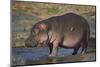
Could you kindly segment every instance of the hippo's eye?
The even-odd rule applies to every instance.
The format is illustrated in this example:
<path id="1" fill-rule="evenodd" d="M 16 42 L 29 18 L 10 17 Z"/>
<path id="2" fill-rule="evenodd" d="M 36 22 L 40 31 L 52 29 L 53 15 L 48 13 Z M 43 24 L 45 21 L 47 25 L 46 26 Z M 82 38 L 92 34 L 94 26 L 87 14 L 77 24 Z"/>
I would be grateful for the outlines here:
<path id="1" fill-rule="evenodd" d="M 33 36 L 35 33 L 33 30 L 32 32 Z"/>
<path id="2" fill-rule="evenodd" d="M 35 36 L 39 33 L 33 30 L 32 32 L 32 36 L 33 35 Z"/>
<path id="3" fill-rule="evenodd" d="M 34 29 L 34 33 L 37 34 L 39 33 L 39 29 Z"/>
<path id="4" fill-rule="evenodd" d="M 35 30 L 32 30 L 31 33 L 34 34 L 35 34 Z"/>

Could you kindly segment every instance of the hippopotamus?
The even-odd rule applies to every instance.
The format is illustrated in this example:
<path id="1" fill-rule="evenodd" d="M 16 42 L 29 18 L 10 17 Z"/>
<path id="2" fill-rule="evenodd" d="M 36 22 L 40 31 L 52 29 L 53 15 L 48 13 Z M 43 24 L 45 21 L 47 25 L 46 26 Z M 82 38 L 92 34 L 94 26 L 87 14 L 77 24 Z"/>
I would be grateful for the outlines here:
<path id="1" fill-rule="evenodd" d="M 85 19 L 81 16 L 77 14 L 73 13 L 69 13 L 62 15 L 58 16 L 54 16 L 44 20 L 40 21 L 32 26 L 30 34 L 26 41 L 26 47 L 33 47 L 41 45 L 42 46 L 46 44 L 47 45 L 48 45 L 50 52 L 49 57 L 56 57 L 57 53 L 58 47 L 71 48 L 75 49 L 74 50 L 72 54 L 72 55 L 76 55 L 80 47 L 82 47 L 82 49 L 80 53 L 82 54 L 86 53 L 87 45 L 88 47 L 88 42 L 90 34 L 90 30 L 89 25 L 86 19 Z"/>

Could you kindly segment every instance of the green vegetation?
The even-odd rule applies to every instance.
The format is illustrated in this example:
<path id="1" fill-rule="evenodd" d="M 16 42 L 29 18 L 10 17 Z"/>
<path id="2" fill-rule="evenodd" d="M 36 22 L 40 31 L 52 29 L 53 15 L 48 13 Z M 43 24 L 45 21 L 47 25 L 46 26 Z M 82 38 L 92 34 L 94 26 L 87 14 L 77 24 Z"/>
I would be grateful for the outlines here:
<path id="1" fill-rule="evenodd" d="M 53 8 L 49 8 L 47 9 L 48 13 L 54 14 L 60 12 L 60 9 L 57 7 L 51 7 Z"/>
<path id="2" fill-rule="evenodd" d="M 71 12 L 78 14 L 85 14 L 90 13 L 94 13 L 95 16 L 95 6 L 87 6 L 79 5 L 81 6 L 77 5 L 63 4 L 58 4 L 46 3 L 42 3 L 28 2 L 18 2 L 20 1 L 16 2 L 12 5 L 12 9 L 13 13 L 18 12 L 20 12 L 26 14 L 38 16 L 45 19 L 46 18 L 56 15 L 60 15 Z"/>

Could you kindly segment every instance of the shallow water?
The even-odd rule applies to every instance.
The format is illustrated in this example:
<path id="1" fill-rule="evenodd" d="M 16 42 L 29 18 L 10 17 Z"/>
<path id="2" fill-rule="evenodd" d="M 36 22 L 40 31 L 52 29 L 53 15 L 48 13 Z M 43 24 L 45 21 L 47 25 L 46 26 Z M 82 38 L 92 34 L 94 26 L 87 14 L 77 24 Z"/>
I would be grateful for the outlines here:
<path id="1" fill-rule="evenodd" d="M 49 54 L 49 49 L 46 47 L 39 47 L 35 48 L 12 48 L 12 52 L 13 56 L 15 56 L 17 62 L 24 60 L 22 61 L 34 61 L 47 59 Z M 57 57 L 67 56 L 72 54 L 73 50 L 74 49 L 65 49 L 61 48 L 57 50 L 59 51 L 58 52 Z M 17 64 L 18 64 L 19 63 L 17 63 Z"/>
<path id="2" fill-rule="evenodd" d="M 88 61 L 95 60 L 95 55 L 96 54 L 92 53 L 93 55 L 90 54 L 89 56 L 87 55 L 81 55 L 79 54 L 81 50 L 81 47 L 79 50 L 77 55 L 76 56 L 72 55 L 73 51 L 73 49 L 69 49 L 59 48 L 58 50 L 57 57 L 52 58 L 48 57 L 49 53 L 49 49 L 46 47 L 37 47 L 35 48 L 12 48 L 12 59 L 13 63 L 12 61 L 13 64 L 11 65 L 23 65 L 34 64 L 32 65 L 36 64 L 40 64 L 55 63 L 69 62 L 84 61 Z"/>

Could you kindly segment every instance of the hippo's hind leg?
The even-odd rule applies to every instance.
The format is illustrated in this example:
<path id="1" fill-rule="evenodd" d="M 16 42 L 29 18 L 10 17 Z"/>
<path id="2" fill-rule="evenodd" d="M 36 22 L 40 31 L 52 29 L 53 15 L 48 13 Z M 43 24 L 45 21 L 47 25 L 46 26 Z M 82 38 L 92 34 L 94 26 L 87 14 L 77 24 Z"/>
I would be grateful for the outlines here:
<path id="1" fill-rule="evenodd" d="M 82 44 L 81 43 L 82 49 L 81 54 L 86 54 L 88 44 L 89 38 L 89 33 L 84 36 Z"/>
<path id="2" fill-rule="evenodd" d="M 84 41 L 84 43 L 82 43 L 82 49 L 81 54 L 86 54 L 88 43 L 87 41 Z"/>
<path id="3" fill-rule="evenodd" d="M 78 45 L 78 47 L 77 45 L 75 49 L 74 47 L 74 53 L 73 51 L 72 55 L 76 55 L 80 47 L 80 45 Z"/>

